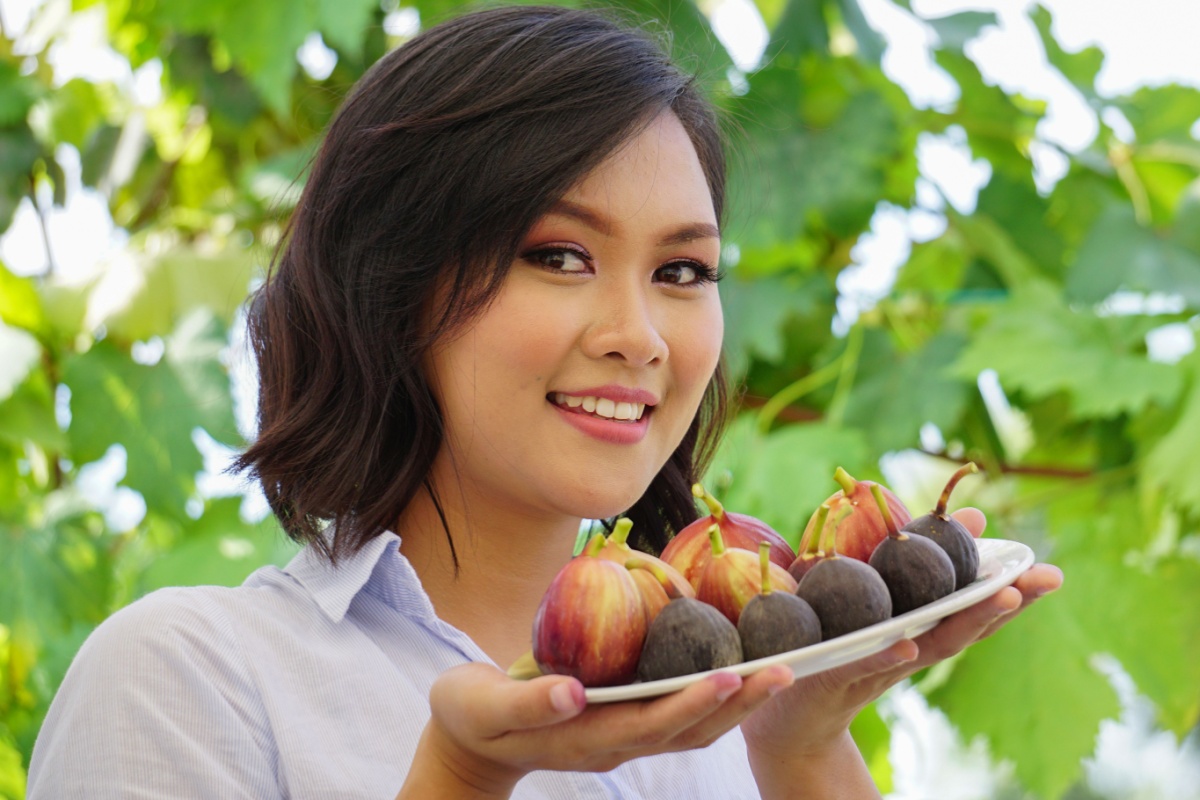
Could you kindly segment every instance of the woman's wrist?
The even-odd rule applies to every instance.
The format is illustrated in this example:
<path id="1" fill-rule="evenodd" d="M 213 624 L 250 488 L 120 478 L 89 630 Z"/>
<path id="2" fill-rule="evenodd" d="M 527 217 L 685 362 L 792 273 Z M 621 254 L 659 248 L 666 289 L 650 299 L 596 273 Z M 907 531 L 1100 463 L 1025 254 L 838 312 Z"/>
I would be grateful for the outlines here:
<path id="1" fill-rule="evenodd" d="M 796 797 L 799 790 L 803 789 L 803 796 L 810 800 L 858 800 L 881 797 L 854 740 L 847 729 L 826 747 L 816 750 L 797 752 L 790 752 L 782 748 L 748 748 L 749 761 L 762 797 L 766 800 Z"/>
<path id="2" fill-rule="evenodd" d="M 432 719 L 424 729 L 403 787 L 396 800 L 496 800 L 509 798 L 523 773 L 472 757 L 450 739 Z"/>

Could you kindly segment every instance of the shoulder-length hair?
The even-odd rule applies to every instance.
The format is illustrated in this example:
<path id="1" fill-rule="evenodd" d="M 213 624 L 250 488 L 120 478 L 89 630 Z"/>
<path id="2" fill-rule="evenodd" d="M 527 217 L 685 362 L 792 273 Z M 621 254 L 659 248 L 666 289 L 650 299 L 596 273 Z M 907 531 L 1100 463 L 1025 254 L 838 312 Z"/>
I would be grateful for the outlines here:
<path id="1" fill-rule="evenodd" d="M 725 164 L 718 118 L 691 78 L 675 67 L 650 35 L 598 13 L 553 7 L 506 7 L 472 13 L 434 26 L 378 61 L 354 87 L 327 131 L 267 279 L 250 304 L 249 331 L 260 372 L 258 436 L 234 466 L 260 480 L 271 507 L 289 536 L 335 561 L 391 527 L 418 491 L 434 492 L 427 479 L 443 438 L 443 419 L 422 362 L 434 341 L 473 318 L 497 293 L 525 235 L 558 199 L 632 135 L 668 109 L 683 123 L 698 154 L 720 221 L 725 199 Z M 698 516 L 690 488 L 710 459 L 726 417 L 726 383 L 720 366 L 685 437 L 643 496 L 629 511 L 636 545 L 656 553 L 670 536 Z"/>

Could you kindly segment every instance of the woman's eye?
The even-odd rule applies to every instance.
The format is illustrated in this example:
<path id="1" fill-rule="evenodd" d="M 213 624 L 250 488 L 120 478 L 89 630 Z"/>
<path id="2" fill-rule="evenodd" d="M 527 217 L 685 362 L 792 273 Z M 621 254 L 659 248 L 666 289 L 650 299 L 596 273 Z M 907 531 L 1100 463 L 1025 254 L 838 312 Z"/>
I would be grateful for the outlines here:
<path id="1" fill-rule="evenodd" d="M 702 264 L 687 262 L 675 262 L 656 269 L 655 278 L 658 282 L 680 285 L 694 285 L 711 282 L 718 280 L 711 269 Z"/>
<path id="2" fill-rule="evenodd" d="M 585 256 L 573 250 L 564 248 L 552 248 L 534 251 L 524 256 L 528 261 L 547 270 L 566 273 L 583 273 L 589 269 Z"/>

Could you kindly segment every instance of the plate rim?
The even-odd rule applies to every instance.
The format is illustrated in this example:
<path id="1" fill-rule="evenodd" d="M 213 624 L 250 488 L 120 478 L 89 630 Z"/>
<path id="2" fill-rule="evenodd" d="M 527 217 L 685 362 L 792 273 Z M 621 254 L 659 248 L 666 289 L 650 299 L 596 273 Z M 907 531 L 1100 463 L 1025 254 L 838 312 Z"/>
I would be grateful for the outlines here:
<path id="1" fill-rule="evenodd" d="M 986 558 L 996 562 L 994 572 L 932 603 L 840 637 L 783 653 L 737 664 L 729 667 L 643 683 L 633 683 L 616 686 L 587 688 L 585 694 L 588 703 L 603 703 L 653 698 L 677 691 L 716 672 L 729 672 L 745 676 L 778 663 L 789 664 L 797 678 L 829 670 L 881 651 L 903 638 L 911 638 L 932 628 L 944 617 L 970 606 L 1009 585 L 1035 561 L 1034 551 L 1023 542 L 997 538 L 979 538 L 975 540 L 982 564 Z M 813 670 L 811 662 L 817 662 L 820 667 Z"/>

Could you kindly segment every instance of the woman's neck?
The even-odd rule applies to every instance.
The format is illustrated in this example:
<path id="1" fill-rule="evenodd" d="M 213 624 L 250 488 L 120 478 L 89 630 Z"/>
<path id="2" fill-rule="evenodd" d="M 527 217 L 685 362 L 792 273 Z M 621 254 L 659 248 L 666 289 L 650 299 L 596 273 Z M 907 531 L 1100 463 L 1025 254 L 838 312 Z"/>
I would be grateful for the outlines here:
<path id="1" fill-rule="evenodd" d="M 458 491 L 439 493 L 438 500 L 453 542 L 453 551 L 437 509 L 428 491 L 420 491 L 401 517 L 396 528 L 401 537 L 401 551 L 415 569 L 439 617 L 467 634 L 503 669 L 531 648 L 532 623 L 539 603 L 552 579 L 571 556 L 580 522 L 576 516 L 535 517 L 519 510 L 498 508 L 494 503 L 482 503 Z"/>

